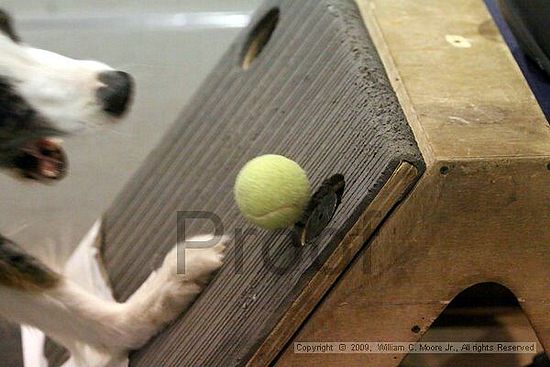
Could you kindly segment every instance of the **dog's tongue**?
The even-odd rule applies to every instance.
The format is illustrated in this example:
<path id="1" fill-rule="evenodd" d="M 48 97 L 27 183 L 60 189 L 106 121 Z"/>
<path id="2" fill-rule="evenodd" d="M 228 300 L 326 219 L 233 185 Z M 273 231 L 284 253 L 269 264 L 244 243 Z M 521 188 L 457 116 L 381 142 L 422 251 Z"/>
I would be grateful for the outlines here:
<path id="1" fill-rule="evenodd" d="M 67 160 L 64 152 L 60 145 L 52 139 L 43 138 L 27 143 L 22 150 L 22 154 L 17 160 L 16 165 L 26 177 L 38 180 L 57 180 L 63 178 L 66 172 Z"/>

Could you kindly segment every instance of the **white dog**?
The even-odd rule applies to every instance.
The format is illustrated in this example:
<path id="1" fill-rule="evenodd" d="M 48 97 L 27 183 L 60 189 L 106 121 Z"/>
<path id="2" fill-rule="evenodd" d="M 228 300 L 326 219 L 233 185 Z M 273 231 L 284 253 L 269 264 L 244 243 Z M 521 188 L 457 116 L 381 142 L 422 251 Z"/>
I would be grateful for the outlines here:
<path id="1" fill-rule="evenodd" d="M 213 247 L 201 249 L 179 249 L 186 252 L 184 274 L 177 274 L 177 246 L 167 255 L 162 266 L 152 274 L 126 303 L 107 302 L 84 291 L 67 279 L 51 270 L 0 234 L 0 316 L 14 322 L 34 326 L 75 353 L 80 345 L 85 344 L 111 357 L 106 364 L 114 364 L 130 350 L 139 348 L 190 305 L 222 263 L 225 238 Z M 133 86 L 129 75 L 98 62 L 74 60 L 49 52 L 32 48 L 22 43 L 14 32 L 7 14 L 0 12 L 0 167 L 21 177 L 39 182 L 60 179 L 65 174 L 66 158 L 62 148 L 53 137 L 68 134 L 92 126 L 116 121 L 124 114 L 130 103 Z"/>

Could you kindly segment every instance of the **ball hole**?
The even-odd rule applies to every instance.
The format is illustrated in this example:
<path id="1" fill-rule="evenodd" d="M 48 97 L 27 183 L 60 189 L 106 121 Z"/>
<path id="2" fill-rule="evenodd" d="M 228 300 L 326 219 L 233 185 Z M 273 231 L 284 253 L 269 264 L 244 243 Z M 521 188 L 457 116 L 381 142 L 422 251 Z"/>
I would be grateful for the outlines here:
<path id="1" fill-rule="evenodd" d="M 252 64 L 263 50 L 269 41 L 278 23 L 280 15 L 279 9 L 275 8 L 268 12 L 254 28 L 251 33 L 246 44 L 245 50 L 242 61 L 242 68 L 245 70 L 249 69 Z"/>
<path id="2" fill-rule="evenodd" d="M 421 329 L 418 325 L 414 325 L 411 329 L 412 332 L 416 334 L 420 332 L 421 330 Z"/>

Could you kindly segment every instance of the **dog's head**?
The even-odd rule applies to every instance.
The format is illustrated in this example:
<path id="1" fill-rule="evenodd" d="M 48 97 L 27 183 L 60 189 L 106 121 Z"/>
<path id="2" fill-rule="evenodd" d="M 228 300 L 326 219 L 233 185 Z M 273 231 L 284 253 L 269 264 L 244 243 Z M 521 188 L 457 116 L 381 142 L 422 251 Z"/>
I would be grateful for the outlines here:
<path id="1" fill-rule="evenodd" d="M 127 111 L 132 95 L 132 81 L 129 75 L 121 71 L 117 71 L 106 65 L 95 61 L 84 61 L 71 59 L 51 52 L 33 48 L 23 43 L 15 32 L 9 15 L 0 10 L 0 168 L 8 169 L 20 176 L 40 180 L 52 180 L 62 178 L 66 170 L 66 157 L 58 142 L 57 137 L 118 120 Z"/>

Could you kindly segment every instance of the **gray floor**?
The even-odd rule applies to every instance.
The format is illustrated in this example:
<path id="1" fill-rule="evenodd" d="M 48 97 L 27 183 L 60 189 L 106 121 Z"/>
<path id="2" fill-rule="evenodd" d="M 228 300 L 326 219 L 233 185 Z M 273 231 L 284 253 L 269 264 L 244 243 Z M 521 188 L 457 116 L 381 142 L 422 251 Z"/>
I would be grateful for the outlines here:
<path id="1" fill-rule="evenodd" d="M 118 126 L 69 139 L 65 145 L 71 163 L 70 174 L 62 183 L 51 186 L 22 185 L 0 174 L 0 233 L 14 239 L 52 265 L 61 265 L 84 233 L 108 206 L 150 150 L 156 145 L 166 129 L 173 121 L 239 30 L 248 22 L 250 12 L 259 4 L 260 0 L 96 0 L 3 0 L 0 5 L 15 17 L 18 31 L 27 43 L 77 58 L 100 60 L 131 73 L 137 81 L 138 89 L 134 108 L 128 119 Z"/>

